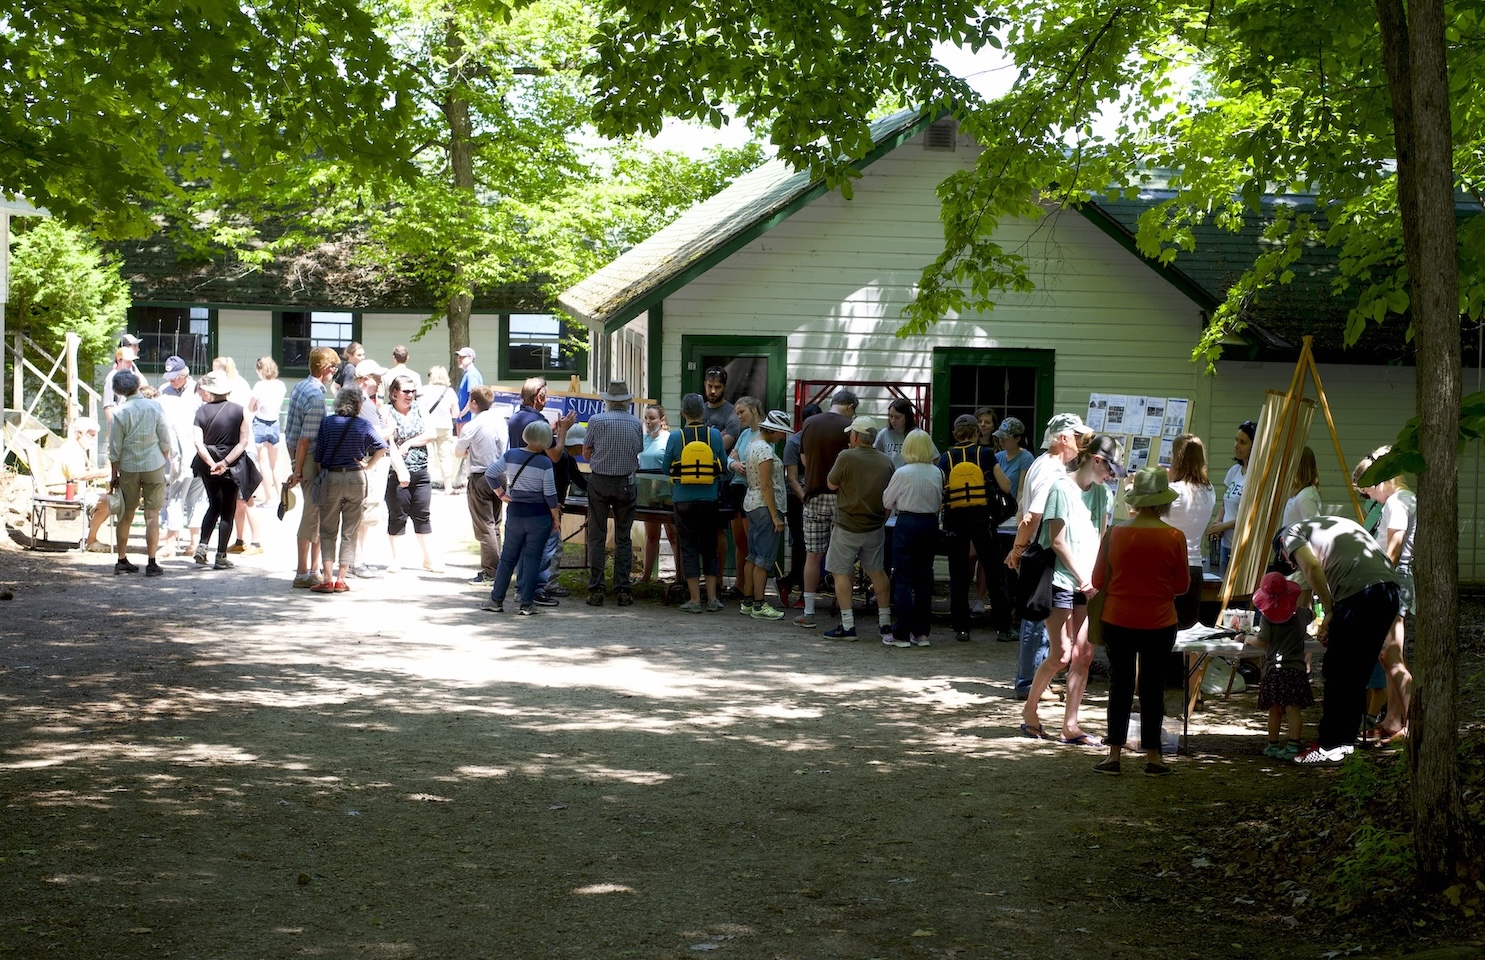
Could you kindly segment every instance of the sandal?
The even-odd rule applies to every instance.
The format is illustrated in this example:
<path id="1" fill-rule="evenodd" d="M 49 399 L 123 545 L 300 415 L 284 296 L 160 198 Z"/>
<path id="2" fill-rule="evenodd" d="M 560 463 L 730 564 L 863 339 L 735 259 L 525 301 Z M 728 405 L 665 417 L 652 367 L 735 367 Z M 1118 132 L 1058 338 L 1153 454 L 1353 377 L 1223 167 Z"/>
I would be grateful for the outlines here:
<path id="1" fill-rule="evenodd" d="M 1049 739 L 1044 733 L 1041 725 L 1033 725 L 1022 723 L 1019 725 L 1020 734 L 1024 737 L 1035 740 L 1044 740 Z"/>
<path id="2" fill-rule="evenodd" d="M 1058 737 L 1056 741 L 1060 744 L 1092 747 L 1103 747 L 1102 741 L 1086 733 L 1080 733 L 1074 737 L 1070 738 Z"/>

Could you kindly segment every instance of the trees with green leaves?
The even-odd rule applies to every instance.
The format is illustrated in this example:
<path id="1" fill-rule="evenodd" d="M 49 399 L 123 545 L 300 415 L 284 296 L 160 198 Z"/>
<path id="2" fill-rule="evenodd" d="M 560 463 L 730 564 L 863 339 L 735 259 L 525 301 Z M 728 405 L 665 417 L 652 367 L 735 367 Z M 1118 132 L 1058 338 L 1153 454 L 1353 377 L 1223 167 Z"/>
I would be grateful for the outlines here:
<path id="1" fill-rule="evenodd" d="M 292 163 L 192 190 L 191 228 L 207 245 L 232 244 L 248 262 L 275 257 L 330 236 L 354 237 L 355 256 L 430 290 L 440 308 L 414 337 L 447 320 L 450 354 L 468 343 L 472 294 L 527 284 L 549 294 L 574 282 L 761 159 L 757 145 L 698 158 L 656 154 L 634 143 L 603 143 L 591 132 L 589 87 L 581 74 L 594 24 L 589 8 L 576 0 L 543 0 L 518 6 L 484 0 L 400 0 L 381 8 L 381 26 L 403 73 L 417 80 L 405 96 L 413 108 L 398 118 L 397 142 L 409 147 L 408 163 L 370 170 L 334 157 L 307 154 Z M 274 235 L 264 242 L 263 224 L 272 224 Z"/>
<path id="2" fill-rule="evenodd" d="M 4 330 L 25 334 L 55 357 L 64 355 L 64 335 L 69 332 L 79 335 L 78 369 L 89 372 L 100 364 L 111 362 L 116 333 L 124 327 L 129 298 L 127 286 L 120 277 L 116 264 L 107 259 L 89 233 L 52 218 L 26 218 L 13 223 L 9 292 L 5 307 Z M 45 395 L 36 415 L 47 422 L 65 423 L 60 397 Z M 35 397 L 40 381 L 27 373 L 26 397 Z M 8 385 L 13 374 L 11 353 L 6 350 L 4 375 Z"/>
<path id="3" fill-rule="evenodd" d="M 1455 782 L 1457 600 L 1455 450 L 1459 403 L 1459 316 L 1478 317 L 1485 302 L 1485 216 L 1472 219 L 1455 235 L 1453 190 L 1479 191 L 1485 144 L 1485 13 L 1478 5 L 1438 0 L 1375 0 L 1375 4 L 1210 0 L 1129 4 L 1099 0 L 895 0 L 868 10 L 842 0 L 816 0 L 786 19 L 735 0 L 652 0 L 608 7 L 601 23 L 596 77 L 599 128 L 613 135 L 651 128 L 672 111 L 718 120 L 728 109 L 770 135 L 783 157 L 847 188 L 853 163 L 870 149 L 866 126 L 880 104 L 895 102 L 951 110 L 983 149 L 974 166 L 941 184 L 945 249 L 925 270 L 902 329 L 917 333 L 946 315 L 991 309 L 1001 292 L 1031 288 L 1027 261 L 995 243 L 996 226 L 1007 218 L 1039 219 L 1051 210 L 1111 192 L 1138 190 L 1158 167 L 1174 171 L 1174 197 L 1142 218 L 1138 241 L 1145 255 L 1170 261 L 1192 246 L 1195 222 L 1236 227 L 1267 193 L 1314 194 L 1317 212 L 1280 215 L 1269 231 L 1269 252 L 1232 288 L 1196 353 L 1212 362 L 1225 335 L 1245 323 L 1244 307 L 1257 289 L 1285 282 L 1304 245 L 1322 241 L 1341 250 L 1342 269 L 1334 294 L 1351 302 L 1350 339 L 1368 323 L 1406 317 L 1417 349 L 1423 469 L 1419 486 L 1417 662 L 1420 680 L 1413 719 L 1415 837 L 1420 878 L 1435 885 L 1453 881 L 1455 867 L 1474 853 Z M 932 44 L 939 41 L 1005 49 L 1017 78 L 1004 96 L 984 99 L 932 61 Z M 1119 117 L 1110 134 L 1099 120 L 1106 111 Z"/>
<path id="4" fill-rule="evenodd" d="M 332 159 L 360 172 L 405 166 L 416 77 L 400 59 L 371 6 L 328 0 L 264 0 L 250 4 L 209 0 L 186 4 L 149 0 L 81 0 L 67 4 L 23 2 L 0 17 L 0 90 L 7 108 L 0 112 L 0 190 L 21 194 L 60 217 L 107 235 L 141 234 L 152 229 L 151 212 L 178 201 L 187 185 L 206 181 L 225 188 L 245 177 L 264 178 L 307 155 Z"/>

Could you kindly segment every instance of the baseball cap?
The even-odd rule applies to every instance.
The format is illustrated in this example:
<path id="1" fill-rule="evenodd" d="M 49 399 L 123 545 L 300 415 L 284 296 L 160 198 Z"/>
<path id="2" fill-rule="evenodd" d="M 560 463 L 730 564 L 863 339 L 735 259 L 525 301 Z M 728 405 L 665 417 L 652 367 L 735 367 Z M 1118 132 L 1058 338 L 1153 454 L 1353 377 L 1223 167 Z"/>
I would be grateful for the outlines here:
<path id="1" fill-rule="evenodd" d="M 166 359 L 164 367 L 164 377 L 167 379 L 172 379 L 179 375 L 188 373 L 188 367 L 184 360 L 178 356 L 171 356 Z"/>
<path id="2" fill-rule="evenodd" d="M 355 367 L 355 374 L 358 379 L 363 377 L 374 376 L 381 377 L 388 371 L 373 359 L 365 359 Z"/>
<path id="3" fill-rule="evenodd" d="M 1003 439 L 1013 435 L 1021 437 L 1025 437 L 1026 429 L 1024 424 L 1020 419 L 1013 417 L 1005 417 L 992 435 Z"/>
<path id="4" fill-rule="evenodd" d="M 473 348 L 466 346 L 456 351 L 455 355 L 462 358 L 466 356 L 472 359 L 476 358 L 476 352 Z"/>
<path id="5" fill-rule="evenodd" d="M 1077 414 L 1069 413 L 1061 413 L 1053 416 L 1049 422 L 1043 438 L 1042 444 L 1044 448 L 1050 446 L 1052 438 L 1062 433 L 1071 432 L 1084 435 L 1093 433 L 1092 429 L 1088 427 Z"/>
<path id="6" fill-rule="evenodd" d="M 854 432 L 864 434 L 875 433 L 878 429 L 877 422 L 871 417 L 863 415 L 855 418 L 844 432 L 849 433 Z"/>

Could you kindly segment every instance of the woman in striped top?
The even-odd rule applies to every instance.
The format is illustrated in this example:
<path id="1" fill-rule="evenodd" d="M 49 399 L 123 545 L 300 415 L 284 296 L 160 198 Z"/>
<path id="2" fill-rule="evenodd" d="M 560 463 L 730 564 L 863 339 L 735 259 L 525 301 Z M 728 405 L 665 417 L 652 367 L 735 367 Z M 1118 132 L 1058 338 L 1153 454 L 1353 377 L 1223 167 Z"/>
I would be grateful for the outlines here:
<path id="1" fill-rule="evenodd" d="M 551 427 L 544 419 L 528 423 L 522 432 L 523 448 L 512 450 L 489 466 L 485 474 L 489 487 L 505 503 L 506 528 L 500 560 L 489 600 L 482 609 L 502 614 L 510 581 L 519 564 L 518 588 L 521 617 L 537 613 L 534 602 L 542 553 L 551 532 L 561 519 L 552 462 L 546 451 L 553 441 Z"/>

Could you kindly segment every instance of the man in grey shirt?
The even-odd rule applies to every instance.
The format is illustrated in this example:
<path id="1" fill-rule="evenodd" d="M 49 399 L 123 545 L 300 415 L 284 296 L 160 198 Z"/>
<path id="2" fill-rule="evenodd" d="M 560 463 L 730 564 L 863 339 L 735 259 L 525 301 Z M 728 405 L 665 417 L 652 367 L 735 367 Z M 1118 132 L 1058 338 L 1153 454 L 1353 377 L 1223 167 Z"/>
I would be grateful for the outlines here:
<path id="1" fill-rule="evenodd" d="M 500 528 L 502 502 L 489 485 L 484 473 L 489 466 L 504 456 L 507 450 L 505 418 L 492 408 L 494 388 L 480 383 L 470 389 L 469 404 L 476 414 L 460 433 L 455 443 L 455 457 L 468 458 L 466 490 L 467 503 L 475 538 L 480 545 L 481 571 L 469 581 L 473 585 L 492 586 L 498 566 L 501 549 Z"/>
<path id="2" fill-rule="evenodd" d="M 644 441 L 643 424 L 631 411 L 633 397 L 625 381 L 611 381 L 608 391 L 600 394 L 607 408 L 589 420 L 582 450 L 592 469 L 588 485 L 587 545 L 589 569 L 588 605 L 598 606 L 604 603 L 606 544 L 609 517 L 613 517 L 615 526 L 614 586 L 618 605 L 632 605 L 631 574 L 633 558 L 631 531 L 636 505 L 635 473 Z"/>

